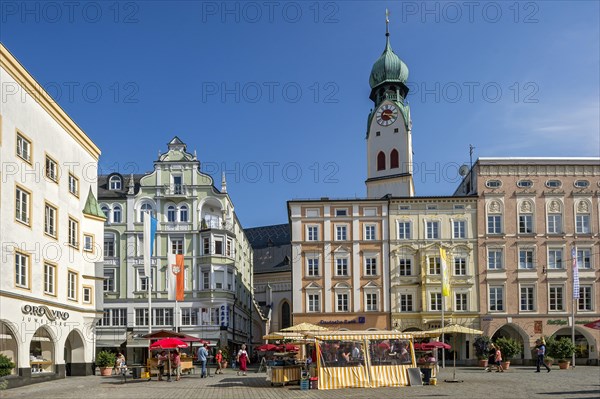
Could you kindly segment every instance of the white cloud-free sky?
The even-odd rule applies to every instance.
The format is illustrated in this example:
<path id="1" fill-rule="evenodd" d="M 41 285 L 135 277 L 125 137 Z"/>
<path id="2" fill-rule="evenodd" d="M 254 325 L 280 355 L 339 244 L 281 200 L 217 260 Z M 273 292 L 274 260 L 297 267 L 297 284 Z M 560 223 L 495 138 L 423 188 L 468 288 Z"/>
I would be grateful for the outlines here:
<path id="1" fill-rule="evenodd" d="M 229 192 L 244 227 L 287 222 L 286 201 L 293 198 L 350 197 L 366 195 L 366 122 L 370 108 L 368 76 L 385 45 L 385 8 L 390 8 L 391 47 L 408 64 L 417 195 L 449 195 L 457 187 L 457 166 L 469 162 L 469 143 L 475 146 L 475 156 L 600 156 L 600 8 L 595 1 L 475 2 L 279 1 L 85 2 L 1 2 L 0 39 L 102 149 L 101 172 L 139 173 L 152 170 L 152 163 L 175 134 L 187 143 L 190 151 L 196 149 L 204 171 L 212 173 L 219 188 L 221 171 L 227 174 Z"/>

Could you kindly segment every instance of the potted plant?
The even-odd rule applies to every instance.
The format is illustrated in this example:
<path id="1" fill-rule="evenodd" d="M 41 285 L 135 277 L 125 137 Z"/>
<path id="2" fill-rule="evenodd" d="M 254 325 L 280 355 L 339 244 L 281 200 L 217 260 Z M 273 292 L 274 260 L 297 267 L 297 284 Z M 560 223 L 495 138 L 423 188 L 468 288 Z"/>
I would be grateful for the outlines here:
<path id="1" fill-rule="evenodd" d="M 503 361 L 502 366 L 503 369 L 508 369 L 510 365 L 510 360 L 520 353 L 521 353 L 522 349 L 522 345 L 518 342 L 512 338 L 508 337 L 500 337 L 495 342 L 496 346 L 500 349 Z"/>
<path id="2" fill-rule="evenodd" d="M 97 354 L 95 364 L 100 368 L 101 376 L 110 376 L 114 367 L 116 360 L 116 356 L 113 352 L 107 351 L 101 351 Z"/>
<path id="3" fill-rule="evenodd" d="M 473 344 L 475 352 L 476 357 L 478 358 L 480 367 L 488 367 L 488 358 L 491 341 L 490 337 L 482 335 L 483 336 L 478 336 L 475 340 Z"/>
<path id="4" fill-rule="evenodd" d="M 564 337 L 557 340 L 554 340 L 552 348 L 552 356 L 558 359 L 558 364 L 561 369 L 568 369 L 572 357 L 575 351 L 575 347 L 572 341 L 568 337 Z"/>
<path id="5" fill-rule="evenodd" d="M 222 352 L 222 360 L 223 364 L 222 366 L 224 369 L 227 368 L 230 357 L 229 349 L 227 347 L 223 347 L 221 348 L 220 348 Z"/>
<path id="6" fill-rule="evenodd" d="M 15 366 L 15 363 L 8 357 L 3 354 L 0 354 L 0 377 L 3 377 L 12 374 L 12 372 Z"/>

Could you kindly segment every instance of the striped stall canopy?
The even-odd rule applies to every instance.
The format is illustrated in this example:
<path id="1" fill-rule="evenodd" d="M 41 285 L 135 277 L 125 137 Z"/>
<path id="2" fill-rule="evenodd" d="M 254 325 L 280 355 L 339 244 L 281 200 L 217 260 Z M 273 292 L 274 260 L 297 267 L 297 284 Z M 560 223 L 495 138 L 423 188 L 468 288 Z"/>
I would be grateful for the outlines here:
<path id="1" fill-rule="evenodd" d="M 340 340 L 351 341 L 356 340 L 361 341 L 365 339 L 369 340 L 402 339 L 406 339 L 411 340 L 414 336 L 410 333 L 402 333 L 391 331 L 336 331 L 334 332 L 306 334 L 319 340 Z"/>
<path id="2" fill-rule="evenodd" d="M 406 367 L 412 367 L 412 365 L 379 366 L 373 365 L 371 368 L 371 387 L 408 386 L 408 381 Z"/>
<path id="3" fill-rule="evenodd" d="M 359 366 L 357 367 L 319 367 L 318 380 L 318 389 L 336 389 L 356 387 L 367 388 L 371 386 L 369 380 L 369 373 L 367 373 L 367 368 L 363 366 Z"/>

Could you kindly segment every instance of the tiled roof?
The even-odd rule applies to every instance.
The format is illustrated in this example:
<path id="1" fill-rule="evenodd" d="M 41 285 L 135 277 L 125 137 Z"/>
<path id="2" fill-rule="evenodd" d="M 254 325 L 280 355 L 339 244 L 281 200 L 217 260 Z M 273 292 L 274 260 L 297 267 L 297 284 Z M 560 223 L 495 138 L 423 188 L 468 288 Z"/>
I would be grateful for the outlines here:
<path id="1" fill-rule="evenodd" d="M 253 249 L 254 257 L 253 255 L 254 271 L 255 274 L 280 272 L 291 270 L 291 241 L 289 224 L 281 224 L 275 225 L 250 228 L 244 230 L 247 237 Z"/>
<path id="2" fill-rule="evenodd" d="M 125 199 L 127 196 L 129 180 L 131 175 L 121 175 L 117 173 L 113 173 L 108 175 L 98 175 L 98 200 L 101 201 L 108 199 Z M 120 190 L 109 190 L 109 178 L 116 175 L 122 177 L 122 185 Z M 139 192 L 140 186 L 140 181 L 142 177 L 146 176 L 146 174 L 133 174 L 134 182 L 134 193 Z"/>
<path id="3" fill-rule="evenodd" d="M 292 243 L 291 242 L 290 229 L 288 223 L 282 224 L 258 227 L 243 229 L 253 249 L 263 248 L 270 246 L 278 246 Z"/>

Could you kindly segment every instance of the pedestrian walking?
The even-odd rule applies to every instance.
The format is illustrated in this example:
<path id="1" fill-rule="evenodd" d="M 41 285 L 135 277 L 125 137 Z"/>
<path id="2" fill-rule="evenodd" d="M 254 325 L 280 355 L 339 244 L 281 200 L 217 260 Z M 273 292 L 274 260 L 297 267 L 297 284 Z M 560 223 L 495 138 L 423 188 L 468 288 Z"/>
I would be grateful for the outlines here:
<path id="1" fill-rule="evenodd" d="M 237 361 L 239 364 L 239 370 L 236 374 L 240 375 L 240 371 L 244 376 L 246 375 L 247 367 L 248 362 L 249 364 L 249 359 L 248 354 L 246 350 L 246 345 L 242 344 L 241 348 L 238 353 L 237 356 Z"/>
<path id="2" fill-rule="evenodd" d="M 222 350 L 218 350 L 217 354 L 215 356 L 215 360 L 217 364 L 217 368 L 216 369 L 215 374 L 223 374 L 223 366 L 222 362 L 223 362 Z"/>
<path id="3" fill-rule="evenodd" d="M 485 369 L 485 371 L 490 372 L 492 372 L 492 368 L 495 364 L 496 349 L 495 344 L 491 343 L 489 348 L 488 359 L 488 365 Z"/>
<path id="4" fill-rule="evenodd" d="M 201 378 L 206 378 L 207 374 L 207 360 L 209 355 L 208 350 L 208 344 L 205 343 L 205 344 L 198 349 L 197 356 L 198 359 L 201 363 Z"/>
<path id="5" fill-rule="evenodd" d="M 172 365 L 173 369 L 174 367 L 176 377 L 176 381 L 179 381 L 181 376 L 181 362 L 179 350 L 178 351 L 177 349 L 173 352 L 171 361 Z"/>
<path id="6" fill-rule="evenodd" d="M 499 372 L 504 372 L 504 370 L 501 364 L 502 360 L 502 356 L 501 351 L 499 347 L 496 347 L 495 356 L 495 362 L 497 369 L 496 371 Z"/>
<path id="7" fill-rule="evenodd" d="M 536 342 L 537 361 L 536 362 L 536 372 L 540 373 L 540 368 L 542 364 L 546 368 L 548 373 L 552 370 L 550 368 L 544 361 L 544 360 L 546 349 L 545 343 L 541 339 L 537 339 Z"/>
<path id="8" fill-rule="evenodd" d="M 158 377 L 158 381 L 162 381 L 165 367 L 165 362 L 169 361 L 168 360 L 168 356 L 166 355 L 166 351 L 162 351 L 158 354 L 157 361 Z"/>

